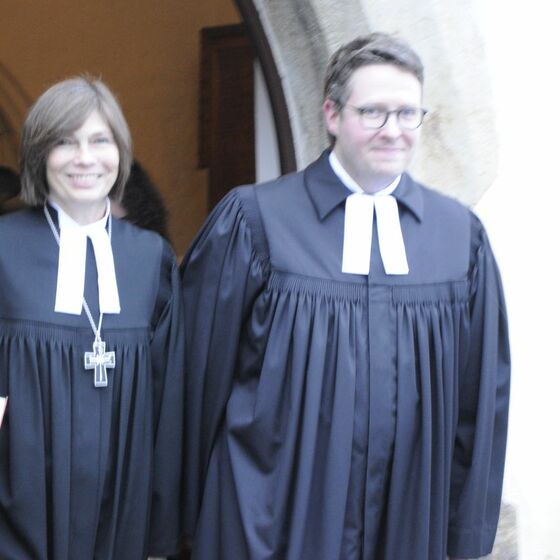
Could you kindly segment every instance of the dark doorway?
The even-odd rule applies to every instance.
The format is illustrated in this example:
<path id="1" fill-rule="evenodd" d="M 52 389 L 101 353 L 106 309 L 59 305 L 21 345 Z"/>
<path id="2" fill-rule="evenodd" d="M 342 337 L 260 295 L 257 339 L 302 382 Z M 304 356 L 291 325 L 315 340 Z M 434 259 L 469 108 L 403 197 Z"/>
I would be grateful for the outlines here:
<path id="1" fill-rule="evenodd" d="M 255 133 L 254 110 L 254 68 L 255 54 L 243 24 L 201 29 L 200 92 L 199 133 L 199 168 L 208 168 L 208 212 L 234 186 L 255 182 Z"/>

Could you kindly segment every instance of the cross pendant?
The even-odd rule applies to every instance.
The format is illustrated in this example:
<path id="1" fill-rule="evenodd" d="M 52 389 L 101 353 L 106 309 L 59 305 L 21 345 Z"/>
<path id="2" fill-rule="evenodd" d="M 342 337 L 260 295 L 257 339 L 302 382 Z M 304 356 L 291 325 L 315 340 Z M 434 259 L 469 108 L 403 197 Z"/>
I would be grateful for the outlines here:
<path id="1" fill-rule="evenodd" d="M 105 350 L 105 342 L 100 339 L 96 339 L 93 344 L 93 352 L 84 352 L 84 366 L 86 370 L 94 369 L 94 387 L 105 387 L 108 385 L 107 368 L 115 368 L 115 351 L 107 352 Z"/>

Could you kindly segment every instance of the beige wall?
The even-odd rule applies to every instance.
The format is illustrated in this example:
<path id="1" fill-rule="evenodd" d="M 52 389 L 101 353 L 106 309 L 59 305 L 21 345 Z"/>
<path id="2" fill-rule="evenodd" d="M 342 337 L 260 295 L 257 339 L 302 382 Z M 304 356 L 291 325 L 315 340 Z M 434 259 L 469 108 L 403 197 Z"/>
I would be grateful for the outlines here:
<path id="1" fill-rule="evenodd" d="M 206 172 L 197 169 L 199 30 L 203 27 L 236 23 L 240 19 L 232 0 L 207 0 L 200 2 L 193 0 L 98 0 L 94 2 L 77 2 L 73 0 L 3 0 L 0 7 L 0 62 L 18 81 L 32 99 L 36 98 L 49 84 L 69 76 L 85 72 L 101 76 L 118 95 L 130 125 L 135 145 L 135 156 L 146 168 L 162 192 L 171 214 L 171 232 L 176 251 L 181 255 L 203 221 L 206 209 Z"/>

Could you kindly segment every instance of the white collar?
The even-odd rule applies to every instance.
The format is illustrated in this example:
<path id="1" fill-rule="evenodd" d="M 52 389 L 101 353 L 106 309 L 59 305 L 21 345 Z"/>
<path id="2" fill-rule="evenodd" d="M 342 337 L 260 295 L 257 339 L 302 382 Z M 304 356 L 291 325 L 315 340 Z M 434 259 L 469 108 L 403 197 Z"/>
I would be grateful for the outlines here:
<path id="1" fill-rule="evenodd" d="M 101 313 L 120 313 L 120 304 L 114 264 L 114 259 L 110 239 L 106 228 L 107 222 L 110 218 L 110 203 L 107 198 L 107 205 L 105 214 L 101 219 L 91 224 L 81 225 L 77 223 L 57 204 L 49 199 L 49 204 L 57 210 L 60 236 L 59 256 L 55 308 L 56 312 L 80 315 L 82 308 L 84 295 L 87 237 L 92 240 L 98 276 L 99 307 Z"/>
<path id="2" fill-rule="evenodd" d="M 345 186 L 354 193 L 346 197 L 345 210 L 344 237 L 341 269 L 343 273 L 368 275 L 370 270 L 374 214 L 376 217 L 379 246 L 381 257 L 384 267 L 385 273 L 389 275 L 407 275 L 409 271 L 404 242 L 401 227 L 397 201 L 392 194 L 398 185 L 401 178 L 401 174 L 387 187 L 373 194 L 366 193 L 348 173 L 344 168 L 332 150 L 329 155 L 329 162 L 334 172 Z"/>

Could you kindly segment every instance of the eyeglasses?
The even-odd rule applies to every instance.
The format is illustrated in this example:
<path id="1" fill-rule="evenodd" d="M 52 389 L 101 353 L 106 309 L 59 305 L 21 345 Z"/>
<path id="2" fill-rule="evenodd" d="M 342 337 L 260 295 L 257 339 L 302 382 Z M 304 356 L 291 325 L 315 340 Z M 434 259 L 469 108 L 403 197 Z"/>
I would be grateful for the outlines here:
<path id="1" fill-rule="evenodd" d="M 419 127 L 422 123 L 424 118 L 428 111 L 426 109 L 414 107 L 404 107 L 394 110 L 389 110 L 380 106 L 371 106 L 357 107 L 350 105 L 346 105 L 355 111 L 359 115 L 362 126 L 367 129 L 380 129 L 387 123 L 391 113 L 396 115 L 398 125 L 403 129 L 408 130 L 413 130 Z"/>

